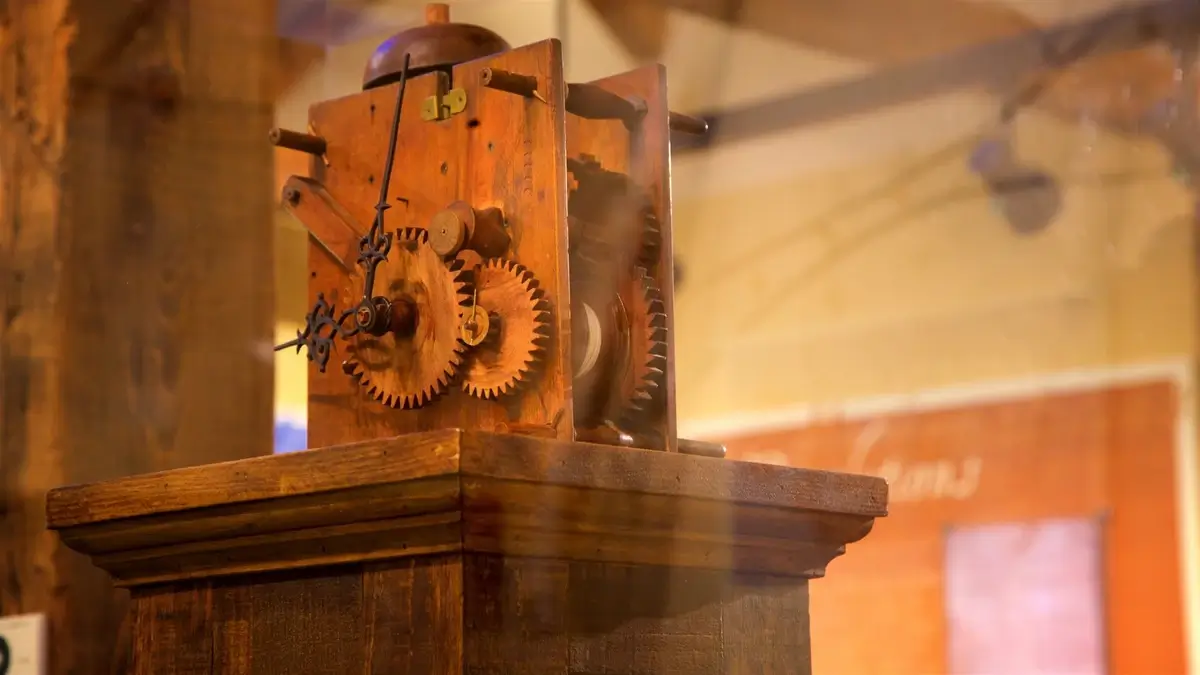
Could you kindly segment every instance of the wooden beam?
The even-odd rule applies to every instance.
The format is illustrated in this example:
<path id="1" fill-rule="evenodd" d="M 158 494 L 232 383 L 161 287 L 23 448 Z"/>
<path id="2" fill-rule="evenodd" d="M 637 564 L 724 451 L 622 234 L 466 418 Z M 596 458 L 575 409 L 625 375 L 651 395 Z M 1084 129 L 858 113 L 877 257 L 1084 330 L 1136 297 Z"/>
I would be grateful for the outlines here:
<path id="1" fill-rule="evenodd" d="M 276 76 L 273 93 L 275 98 L 281 97 L 298 81 L 313 69 L 321 67 L 325 60 L 326 48 L 321 45 L 280 37 L 276 39 L 277 55 L 275 61 L 275 70 Z"/>
<path id="2" fill-rule="evenodd" d="M 668 6 L 661 3 L 644 0 L 588 0 L 588 3 L 630 54 L 639 62 L 645 64 L 657 62 L 662 56 L 668 37 Z"/>
<path id="3" fill-rule="evenodd" d="M 951 0 L 905 0 L 898 2 L 883 0 L 839 0 L 835 2 L 796 2 L 792 0 L 652 0 L 649 4 L 657 4 L 699 15 L 748 30 L 828 52 L 872 62 L 894 64 L 925 59 L 1019 35 L 1039 27 L 1021 12 L 999 4 Z"/>
<path id="4" fill-rule="evenodd" d="M 1136 49 L 1182 27 L 1194 28 L 1200 21 L 1200 5 L 1191 0 L 1163 0 L 1155 3 L 1118 9 L 1104 15 L 921 60 L 879 69 L 859 79 L 834 83 L 729 110 L 712 111 L 701 116 L 709 122 L 710 132 L 706 137 L 673 136 L 673 149 L 683 151 L 731 142 L 843 118 L 952 91 L 983 87 L 1007 97 L 1047 74 L 1048 54 L 1060 51 L 1082 39 L 1091 39 L 1087 60 L 1061 70 L 1066 77 L 1053 80 L 1037 103 L 1076 120 L 1085 115 L 1114 129 L 1134 130 L 1140 114 L 1131 113 L 1127 103 L 1110 115 L 1102 104 L 1089 106 L 1086 96 L 1081 104 L 1082 83 L 1092 78 L 1086 91 L 1096 91 L 1095 75 L 1112 69 L 1111 63 L 1102 71 L 1096 70 L 1099 59 L 1125 58 Z M 1168 87 L 1172 69 L 1165 66 L 1161 56 L 1139 54 L 1140 79 L 1130 84 L 1145 97 L 1142 107 Z M 1149 72 L 1144 64 L 1158 64 Z"/>
<path id="5" fill-rule="evenodd" d="M 125 601 L 85 559 L 69 551 L 44 529 L 44 494 L 52 487 L 269 453 L 272 427 L 272 321 L 273 151 L 264 138 L 273 122 L 275 0 L 209 0 L 187 3 L 146 0 L 8 0 L 0 11 L 0 438 L 0 614 L 46 612 L 51 627 L 50 674 L 126 672 L 119 630 Z"/>

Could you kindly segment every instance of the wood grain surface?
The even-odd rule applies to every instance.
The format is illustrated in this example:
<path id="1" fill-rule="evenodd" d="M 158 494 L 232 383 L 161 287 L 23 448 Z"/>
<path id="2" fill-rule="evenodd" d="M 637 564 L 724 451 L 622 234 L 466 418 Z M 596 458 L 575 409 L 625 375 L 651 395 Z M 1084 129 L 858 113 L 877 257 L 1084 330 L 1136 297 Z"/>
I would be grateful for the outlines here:
<path id="1" fill-rule="evenodd" d="M 866 535 L 876 517 L 886 515 L 886 482 L 876 478 L 519 436 L 449 430 L 171 471 L 56 490 L 48 498 L 48 518 L 70 547 L 83 552 L 133 593 L 128 625 L 134 648 L 129 672 L 150 675 L 301 675 L 364 673 L 628 675 L 758 674 L 807 675 L 811 672 L 807 586 L 846 545 Z"/>
<path id="2" fill-rule="evenodd" d="M 137 642 L 132 670 L 135 675 L 339 675 L 348 673 L 458 675 L 574 675 L 600 673 L 615 675 L 807 675 L 811 672 L 808 636 L 808 583 L 709 570 L 463 554 L 449 554 L 403 560 L 146 587 L 134 591 L 131 615 Z"/>
<path id="3" fill-rule="evenodd" d="M 662 65 L 654 65 L 619 74 L 591 83 L 606 91 L 631 100 L 636 99 L 645 103 L 646 111 L 638 125 L 629 130 L 619 119 L 587 119 L 577 116 L 567 117 L 567 155 L 571 158 L 593 157 L 607 170 L 626 174 L 647 193 L 661 233 L 657 260 L 648 265 L 647 272 L 662 293 L 666 349 L 663 387 L 648 415 L 648 425 L 654 448 L 675 451 L 677 442 L 675 389 L 673 245 L 670 170 L 670 136 L 668 121 L 666 70 Z"/>
<path id="4" fill-rule="evenodd" d="M 274 2 L 217 0 L 198 3 L 60 0 L 21 0 L 0 7 L 0 161 L 3 171 L 0 241 L 0 374 L 0 577 L 0 615 L 46 611 L 50 624 L 50 674 L 125 673 L 123 634 L 118 629 L 126 600 L 85 557 L 73 553 L 44 527 L 44 498 L 51 487 L 268 453 L 271 449 L 272 377 L 268 344 L 272 334 L 272 150 L 262 139 L 271 124 L 276 52 Z"/>
<path id="5" fill-rule="evenodd" d="M 121 585 L 134 586 L 173 580 L 418 556 L 455 551 L 762 572 L 795 577 L 821 576 L 827 563 L 869 532 L 874 518 L 886 515 L 886 484 L 882 479 L 657 452 L 509 435 L 445 431 L 406 435 L 392 439 L 170 471 L 51 491 L 47 506 L 48 522 L 72 548 L 88 554 Z"/>
<path id="6" fill-rule="evenodd" d="M 537 371 L 537 384 L 497 401 L 477 400 L 452 383 L 435 403 L 414 411 L 392 410 L 379 405 L 333 365 L 324 375 L 311 366 L 309 381 L 309 446 L 322 447 L 447 427 L 495 430 L 514 424 L 551 427 L 559 438 L 573 438 L 570 343 L 556 336 L 569 335 L 570 315 L 566 260 L 566 179 L 561 46 L 557 40 L 548 40 L 454 67 L 453 87 L 466 91 L 466 110 L 441 121 L 424 121 L 419 115 L 422 102 L 435 92 L 436 76 L 430 73 L 407 82 L 390 191 L 386 228 L 428 228 L 434 216 L 459 200 L 477 209 L 500 208 L 512 238 L 509 255 L 531 271 L 545 295 L 555 329 Z M 354 221 L 368 226 L 373 221 L 398 84 L 316 104 L 309 115 L 313 130 L 328 140 L 327 164 L 314 175 Z M 356 303 L 361 281 L 358 271 L 351 276 L 320 247 L 310 247 L 310 305 L 320 292 L 343 308 Z M 486 66 L 535 76 L 542 84 L 544 102 L 486 88 L 480 84 L 480 73 Z"/>

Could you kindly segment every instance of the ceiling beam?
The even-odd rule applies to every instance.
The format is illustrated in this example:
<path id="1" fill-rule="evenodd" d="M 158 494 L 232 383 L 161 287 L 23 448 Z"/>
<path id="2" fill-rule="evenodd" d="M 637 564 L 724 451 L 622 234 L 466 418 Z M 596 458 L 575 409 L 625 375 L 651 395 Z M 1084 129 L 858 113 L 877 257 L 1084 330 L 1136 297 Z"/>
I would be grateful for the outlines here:
<path id="1" fill-rule="evenodd" d="M 1015 10 L 995 4 L 954 0 L 844 0 L 828 1 L 766 0 L 651 0 L 650 4 L 658 4 L 812 48 L 877 63 L 894 63 L 925 59 L 1025 33 L 1038 27 L 1029 17 Z"/>
<path id="2" fill-rule="evenodd" d="M 308 42 L 295 40 L 284 37 L 277 38 L 273 92 L 276 98 L 280 97 L 313 68 L 318 67 L 324 62 L 326 50 L 324 46 Z"/>
<path id="3" fill-rule="evenodd" d="M 668 14 L 670 9 L 666 4 L 644 0 L 587 0 L 588 3 L 632 57 L 640 62 L 649 63 L 659 60 L 663 54 L 668 37 Z"/>
<path id="4" fill-rule="evenodd" d="M 1029 84 L 1040 74 L 1044 76 L 1055 55 L 1081 39 L 1090 40 L 1087 60 L 1075 65 L 1076 71 L 1058 69 L 1066 75 L 1043 91 L 1041 102 L 1060 112 L 1133 129 L 1136 115 L 1126 112 L 1131 118 L 1105 119 L 1110 113 L 1099 100 L 1091 110 L 1083 93 L 1088 87 L 1096 91 L 1098 77 L 1106 89 L 1113 89 L 1112 72 L 1097 67 L 1116 54 L 1133 50 L 1182 29 L 1195 31 L 1200 19 L 1200 4 L 1192 0 L 1165 0 L 1155 3 L 1116 10 L 1097 17 L 1010 37 L 909 63 L 887 66 L 861 78 L 825 85 L 746 106 L 701 114 L 710 124 L 710 134 L 700 138 L 675 135 L 672 147 L 680 150 L 699 149 L 810 125 L 835 121 L 853 115 L 954 91 L 982 87 L 1008 95 Z M 1142 65 L 1128 84 L 1154 93 L 1142 97 L 1149 100 L 1172 87 L 1173 67 L 1166 56 L 1144 53 L 1136 57 Z"/>

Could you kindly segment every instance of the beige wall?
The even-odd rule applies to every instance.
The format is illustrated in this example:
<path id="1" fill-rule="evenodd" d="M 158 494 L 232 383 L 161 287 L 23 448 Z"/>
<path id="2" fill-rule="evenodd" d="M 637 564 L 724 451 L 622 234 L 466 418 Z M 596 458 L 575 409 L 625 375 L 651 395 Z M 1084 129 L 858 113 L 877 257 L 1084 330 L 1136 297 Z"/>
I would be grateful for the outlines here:
<path id="1" fill-rule="evenodd" d="M 1066 369 L 1161 359 L 1189 354 L 1193 343 L 1192 195 L 1170 177 L 1166 155 L 1153 144 L 1116 136 L 1083 121 L 1066 123 L 1032 111 L 1021 116 L 1016 135 L 1023 155 L 1060 176 L 1066 189 L 1062 214 L 1049 230 L 1035 237 L 1015 237 L 992 209 L 981 185 L 966 169 L 966 157 L 978 133 L 996 113 L 996 99 L 972 92 L 960 92 L 678 158 L 674 162 L 676 248 L 688 271 L 676 305 L 681 419 L 693 421 L 779 407 Z M 673 107 L 692 111 L 762 100 L 825 83 L 869 75 L 871 67 L 675 13 L 664 60 L 669 69 Z M 517 45 L 563 32 L 569 78 L 586 80 L 636 66 L 583 0 L 455 2 L 455 18 L 489 25 Z M 301 126 L 310 101 L 355 90 L 373 39 L 332 49 L 327 65 L 295 89 L 280 108 L 281 122 Z M 303 235 L 281 218 L 280 274 L 298 289 L 303 283 Z M 303 359 L 284 354 L 278 362 L 280 403 L 296 406 L 303 402 Z M 289 335 L 304 303 L 281 297 L 281 328 Z"/>
<path id="2" fill-rule="evenodd" d="M 680 417 L 686 423 L 805 403 L 821 403 L 984 380 L 1183 357 L 1192 353 L 1195 322 L 1192 231 L 1195 196 L 1171 175 L 1169 158 L 1157 144 L 1100 130 L 1087 119 L 1066 122 L 1031 109 L 1021 114 L 1015 129 L 1020 156 L 1060 177 L 1064 188 L 1063 211 L 1047 231 L 1027 238 L 1012 233 L 967 165 L 967 154 L 998 113 L 997 97 L 964 90 L 694 154 L 681 155 L 674 160 L 675 245 L 688 273 L 676 300 Z M 672 105 L 685 111 L 726 108 L 871 75 L 872 67 L 677 12 L 671 17 L 665 61 L 670 75 Z M 635 66 L 582 0 L 568 1 L 568 59 L 573 78 Z M 1063 1 L 1060 10 L 1070 14 L 1079 4 Z"/>
<path id="3" fill-rule="evenodd" d="M 1100 134 L 1085 139 L 1079 129 L 1032 114 L 1017 127 L 1024 155 L 1061 177 L 1065 191 L 1063 212 L 1047 231 L 1032 237 L 1016 236 L 993 210 L 980 184 L 964 165 L 973 138 L 967 135 L 909 150 L 882 151 L 854 165 L 806 172 L 765 185 L 740 187 L 708 198 L 681 200 L 675 212 L 677 250 L 692 271 L 677 300 L 682 418 L 693 419 L 787 405 L 914 390 L 970 381 L 1179 356 L 1189 353 L 1194 326 L 1191 235 L 1193 196 L 1169 176 L 1167 158 L 1157 148 Z M 865 138 L 921 132 L 883 112 L 857 130 Z M 712 157 L 687 161 L 709 162 L 733 173 L 741 163 Z M 719 192 L 719 177 L 701 188 Z"/>

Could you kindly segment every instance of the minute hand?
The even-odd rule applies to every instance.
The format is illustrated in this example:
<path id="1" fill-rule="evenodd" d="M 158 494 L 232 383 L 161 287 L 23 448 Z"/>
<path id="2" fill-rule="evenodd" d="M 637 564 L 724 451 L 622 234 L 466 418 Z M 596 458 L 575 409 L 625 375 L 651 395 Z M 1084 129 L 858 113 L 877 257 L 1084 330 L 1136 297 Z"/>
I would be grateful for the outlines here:
<path id="1" fill-rule="evenodd" d="M 403 62 L 387 152 L 383 169 L 380 188 L 380 198 L 375 208 L 377 214 L 369 231 L 360 241 L 358 262 L 364 269 L 364 284 L 357 322 L 358 327 L 363 330 L 370 330 L 378 318 L 373 295 L 373 288 L 377 266 L 386 259 L 392 242 L 392 235 L 385 230 L 385 212 L 391 206 L 388 202 L 388 192 L 393 168 L 410 57 L 407 53 Z"/>

